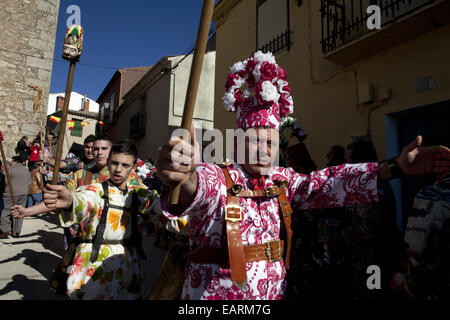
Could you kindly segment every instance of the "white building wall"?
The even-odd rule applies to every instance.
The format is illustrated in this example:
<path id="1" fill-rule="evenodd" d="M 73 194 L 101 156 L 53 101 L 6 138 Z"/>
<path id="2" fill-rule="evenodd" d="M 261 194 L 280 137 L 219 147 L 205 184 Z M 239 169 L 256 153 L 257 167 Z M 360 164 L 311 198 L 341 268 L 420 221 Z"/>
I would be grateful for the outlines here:
<path id="1" fill-rule="evenodd" d="M 71 94 L 69 106 L 69 110 L 79 111 L 83 109 L 83 102 L 84 96 L 76 92 L 71 92 Z M 47 115 L 53 114 L 56 110 L 56 105 L 57 97 L 60 96 L 64 97 L 66 93 L 50 93 L 49 96 L 48 102 Z M 99 112 L 99 104 L 94 100 L 88 97 L 87 98 L 89 101 L 89 112 Z"/>
<path id="2" fill-rule="evenodd" d="M 214 95 L 215 63 L 216 52 L 212 51 L 207 53 L 204 58 L 197 95 L 193 119 L 196 128 L 209 129 L 213 129 L 214 107 Z M 188 55 L 172 72 L 173 74 L 171 86 L 171 102 L 169 114 L 169 126 L 173 126 L 180 127 L 182 119 L 190 72 L 193 55 Z M 169 58 L 172 62 L 172 67 L 175 66 L 182 56 Z"/>
<path id="3" fill-rule="evenodd" d="M 146 98 L 145 109 L 147 114 L 146 121 L 146 135 L 136 141 L 140 159 L 157 159 L 157 148 L 167 141 L 175 128 L 180 128 L 182 118 L 193 56 L 191 55 L 182 60 L 184 56 L 166 57 L 161 60 L 149 72 L 148 78 L 153 80 L 153 83 L 142 84 L 138 83 L 130 92 L 133 96 L 125 96 L 124 108 L 118 120 L 118 140 L 128 139 L 130 130 L 130 119 L 141 109 L 140 100 L 145 94 Z M 214 105 L 215 52 L 208 52 L 204 58 L 203 65 L 196 102 L 193 123 L 197 129 L 213 129 Z M 166 68 L 173 69 L 160 78 L 160 74 Z M 141 90 L 134 94 L 133 90 Z"/>

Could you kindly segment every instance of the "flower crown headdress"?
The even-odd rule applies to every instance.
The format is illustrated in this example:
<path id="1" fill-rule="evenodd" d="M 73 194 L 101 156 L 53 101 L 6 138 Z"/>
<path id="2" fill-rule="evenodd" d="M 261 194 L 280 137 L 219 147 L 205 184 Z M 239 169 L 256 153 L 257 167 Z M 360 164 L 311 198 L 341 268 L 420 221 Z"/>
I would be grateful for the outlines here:
<path id="1" fill-rule="evenodd" d="M 289 85 L 286 79 L 286 73 L 284 69 L 278 66 L 272 53 L 264 53 L 258 51 L 245 61 L 238 62 L 233 65 L 227 78 L 225 94 L 223 98 L 223 104 L 226 110 L 230 112 L 237 111 L 237 127 L 245 129 L 250 127 L 259 126 L 266 126 L 275 128 L 279 130 L 281 125 L 285 122 L 289 114 L 293 114 L 293 102 Z"/>

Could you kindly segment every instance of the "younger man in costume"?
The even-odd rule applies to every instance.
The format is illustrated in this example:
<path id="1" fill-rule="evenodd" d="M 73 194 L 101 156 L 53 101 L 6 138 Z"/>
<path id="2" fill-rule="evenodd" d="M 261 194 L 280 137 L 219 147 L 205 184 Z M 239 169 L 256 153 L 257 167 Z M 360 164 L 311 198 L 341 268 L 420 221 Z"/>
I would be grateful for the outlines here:
<path id="1" fill-rule="evenodd" d="M 83 150 L 84 153 L 82 159 L 75 156 L 68 158 L 67 156 L 65 160 L 61 161 L 60 166 L 61 171 L 65 173 L 70 173 L 78 171 L 79 167 L 81 166 L 85 169 L 92 168 L 96 164 L 93 149 L 94 151 L 94 143 L 97 139 L 94 135 L 90 135 L 84 139 Z M 39 155 L 39 159 L 53 168 L 55 164 L 55 159 L 49 157 L 46 152 L 40 151 Z"/>
<path id="2" fill-rule="evenodd" d="M 145 213 L 150 204 L 147 197 L 147 189 L 132 185 L 128 181 L 129 176 L 135 168 L 137 152 L 133 144 L 120 143 L 112 146 L 108 164 L 108 168 L 111 176 L 108 181 L 80 187 L 77 192 L 70 193 L 64 186 L 47 185 L 44 195 L 44 202 L 47 207 L 54 209 L 65 209 L 60 217 L 61 223 L 65 228 L 75 224 L 84 223 L 82 238 L 83 242 L 78 246 L 75 258 L 71 267 L 67 284 L 69 297 L 77 299 L 140 299 L 146 291 L 142 263 L 143 253 L 137 228 L 138 213 Z"/>
<path id="3" fill-rule="evenodd" d="M 70 192 L 76 191 L 78 187 L 95 183 L 101 183 L 109 179 L 109 172 L 107 162 L 112 144 L 111 140 L 108 136 L 102 135 L 98 135 L 93 143 L 93 147 L 94 165 L 89 167 L 88 169 L 81 169 L 75 172 L 66 183 L 65 186 Z M 51 210 L 42 203 L 26 208 L 17 205 L 12 207 L 13 215 L 26 216 L 30 216 L 51 211 Z M 73 237 L 75 237 L 78 231 L 79 225 L 69 226 L 64 228 L 64 246 L 66 249 Z M 140 179 L 134 171 L 129 176 L 129 180 L 130 184 L 138 186 L 143 186 Z M 85 148 L 85 154 L 90 152 L 86 148 Z"/>
<path id="4" fill-rule="evenodd" d="M 386 181 L 393 178 L 392 168 L 396 167 L 406 174 L 419 174 L 449 167 L 450 150 L 442 147 L 420 148 L 420 137 L 404 149 L 400 157 L 388 164 L 369 163 L 359 164 L 348 164 L 329 168 L 306 175 L 296 173 L 291 169 L 275 167 L 273 163 L 278 150 L 278 131 L 283 120 L 293 112 L 293 104 L 285 71 L 277 65 L 272 54 L 257 52 L 245 61 L 236 63 L 232 68 L 227 80 L 224 104 L 228 111 L 237 111 L 237 127 L 249 132 L 250 138 L 244 143 L 245 155 L 243 163 L 235 163 L 225 168 L 205 163 L 194 165 L 194 146 L 178 138 L 173 138 L 160 148 L 157 164 L 158 175 L 165 186 L 162 193 L 162 207 L 169 220 L 188 216 L 191 252 L 187 256 L 188 261 L 182 299 L 282 299 L 285 294 L 285 276 L 289 261 L 291 232 L 290 225 L 291 206 L 296 210 L 357 205 L 377 201 L 377 181 Z M 181 183 L 180 206 L 171 206 L 168 202 L 169 187 Z M 243 92 L 239 89 L 245 84 L 249 85 Z M 172 159 L 183 159 L 181 165 Z"/>

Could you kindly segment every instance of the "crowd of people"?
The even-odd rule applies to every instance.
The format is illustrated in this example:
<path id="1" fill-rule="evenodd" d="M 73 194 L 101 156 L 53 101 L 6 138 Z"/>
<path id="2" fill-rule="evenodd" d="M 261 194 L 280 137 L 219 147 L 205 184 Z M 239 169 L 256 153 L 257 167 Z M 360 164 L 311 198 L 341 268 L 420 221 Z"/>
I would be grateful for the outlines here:
<path id="1" fill-rule="evenodd" d="M 182 280 L 174 278 L 162 285 L 178 289 L 177 280 L 181 281 L 178 299 L 235 300 L 325 299 L 368 300 L 398 299 L 403 300 L 443 300 L 449 298 L 450 149 L 440 143 L 424 146 L 420 135 L 404 148 L 400 155 L 387 161 L 378 161 L 372 142 L 361 140 L 353 141 L 346 147 L 332 146 L 327 153 L 327 166 L 319 171 L 311 157 L 296 158 L 294 153 L 287 156 L 290 168 L 275 167 L 272 162 L 279 149 L 279 131 L 284 119 L 293 112 L 293 103 L 285 71 L 277 65 L 272 55 L 257 52 L 248 59 L 234 65 L 227 79 L 224 107 L 230 112 L 237 111 L 236 127 L 250 133 L 244 144 L 245 155 L 243 163 L 239 163 L 235 144 L 235 158 L 224 164 L 196 163 L 198 148 L 194 139 L 187 141 L 173 137 L 159 148 L 155 168 L 138 159 L 136 146 L 128 141 L 113 143 L 107 136 L 86 137 L 83 158 L 67 157 L 60 166 L 73 171 L 66 177 L 58 178 L 59 185 L 45 184 L 42 202 L 35 201 L 31 206 L 6 204 L 2 214 L 8 212 L 15 220 L 47 212 L 57 212 L 65 235 L 65 245 L 68 251 L 76 240 L 74 257 L 67 270 L 66 293 L 72 299 L 147 299 L 150 289 L 142 262 L 146 258 L 141 245 L 139 226 L 151 224 L 174 234 L 188 237 L 190 251 L 181 256 L 186 262 Z M 404 233 L 397 227 L 395 201 L 389 181 L 406 176 L 432 177 L 432 183 L 424 187 L 417 196 Z M 38 160 L 48 165 L 46 175 L 51 177 L 52 157 L 43 150 L 38 153 Z M 381 271 L 369 286 L 369 270 Z M 174 201 L 172 191 L 179 185 L 179 198 Z M 247 85 L 244 94 L 239 90 L 243 84 Z M 156 171 L 158 179 L 148 179 Z"/>
<path id="2" fill-rule="evenodd" d="M 53 176 L 54 158 L 49 152 L 48 146 L 38 152 L 38 160 L 40 164 L 29 172 L 20 156 L 14 156 L 9 172 L 16 197 L 16 204 L 11 203 L 9 194 L 5 192 L 5 202 L 2 214 L 2 238 L 11 237 L 19 237 L 22 221 L 24 217 L 47 213 L 59 213 L 64 233 L 64 250 L 75 244 L 77 251 L 72 266 L 78 263 L 87 265 L 83 270 L 72 268 L 68 278 L 66 294 L 72 298 L 99 299 L 103 297 L 119 299 L 129 299 L 142 297 L 149 289 L 146 283 L 143 267 L 135 265 L 142 259 L 142 249 L 140 245 L 140 232 L 151 232 L 155 226 L 161 230 L 165 225 L 157 220 L 157 214 L 152 215 L 153 220 L 145 217 L 144 213 L 158 211 L 159 184 L 152 162 L 137 159 L 137 151 L 133 143 L 123 142 L 115 143 L 106 135 L 91 135 L 84 139 L 83 153 L 79 158 L 70 151 L 60 165 L 61 171 L 58 176 L 58 187 L 68 193 L 79 194 L 83 190 L 87 191 L 88 198 L 83 197 L 78 200 L 75 212 L 71 215 L 64 211 L 56 211 L 42 201 L 43 191 L 52 188 L 50 182 Z M 103 193 L 109 191 L 109 205 L 108 219 L 103 223 L 106 230 L 97 252 L 97 258 L 87 263 L 95 247 L 92 243 L 98 230 L 99 221 L 90 220 L 95 216 L 94 212 L 100 214 L 105 208 L 104 202 L 91 206 L 91 201 L 104 200 Z M 108 272 L 121 272 L 123 278 L 113 285 L 119 291 L 116 293 L 109 292 L 111 285 L 105 285 L 98 288 L 98 281 L 91 287 L 92 283 L 89 279 L 99 267 L 103 275 L 101 282 L 110 282 Z M 117 258 L 126 253 L 118 270 L 115 263 L 108 262 L 113 256 Z M 99 187 L 100 199 L 95 198 L 91 193 L 93 186 Z M 179 231 L 178 223 L 167 227 L 172 231 Z M 19 191 L 21 184 L 25 184 L 24 191 L 24 195 Z M 30 173 L 37 172 L 33 177 L 40 177 L 34 179 L 30 178 Z M 18 229 L 16 233 L 5 231 Z M 136 256 L 135 248 L 140 248 Z M 23 173 L 20 177 L 17 172 Z"/>

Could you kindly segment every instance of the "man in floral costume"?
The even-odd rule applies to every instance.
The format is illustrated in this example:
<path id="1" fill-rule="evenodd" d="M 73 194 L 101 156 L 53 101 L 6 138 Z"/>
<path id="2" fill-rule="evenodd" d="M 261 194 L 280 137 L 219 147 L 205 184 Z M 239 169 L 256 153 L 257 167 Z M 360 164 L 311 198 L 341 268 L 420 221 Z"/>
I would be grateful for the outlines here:
<path id="1" fill-rule="evenodd" d="M 239 153 L 235 154 L 235 162 L 224 168 L 211 164 L 195 164 L 197 148 L 194 143 L 173 137 L 159 149 L 159 157 L 156 165 L 158 174 L 164 185 L 162 193 L 162 209 L 167 218 L 175 220 L 188 215 L 190 224 L 189 233 L 191 250 L 187 258 L 188 262 L 181 299 L 284 299 L 286 285 L 285 276 L 289 261 L 290 222 L 289 217 L 292 210 L 287 203 L 295 210 L 349 206 L 378 201 L 377 182 L 391 180 L 399 170 L 405 174 L 419 174 L 426 172 L 444 170 L 449 167 L 450 150 L 443 147 L 420 147 L 421 136 L 404 149 L 397 159 L 384 163 L 345 164 L 304 175 L 296 173 L 291 169 L 272 166 L 278 150 L 279 129 L 283 122 L 293 111 L 293 104 L 285 71 L 277 65 L 272 54 L 257 52 L 248 59 L 233 66 L 227 79 L 224 105 L 227 111 L 237 111 L 237 128 L 249 133 L 248 140 L 244 142 L 245 154 L 241 163 Z M 171 205 L 168 201 L 170 187 L 181 184 L 179 204 Z"/>

